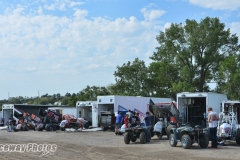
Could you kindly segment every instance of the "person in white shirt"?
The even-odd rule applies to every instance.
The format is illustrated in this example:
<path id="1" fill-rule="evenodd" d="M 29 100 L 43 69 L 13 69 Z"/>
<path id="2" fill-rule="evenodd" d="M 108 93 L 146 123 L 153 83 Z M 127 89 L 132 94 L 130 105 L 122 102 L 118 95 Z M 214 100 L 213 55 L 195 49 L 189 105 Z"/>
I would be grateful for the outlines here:
<path id="1" fill-rule="evenodd" d="M 208 118 L 207 120 L 209 124 L 209 128 L 212 141 L 212 145 L 211 148 L 217 148 L 217 127 L 219 118 L 216 112 L 215 113 L 211 107 L 209 107 L 208 109 L 209 115 L 208 113 Z"/>

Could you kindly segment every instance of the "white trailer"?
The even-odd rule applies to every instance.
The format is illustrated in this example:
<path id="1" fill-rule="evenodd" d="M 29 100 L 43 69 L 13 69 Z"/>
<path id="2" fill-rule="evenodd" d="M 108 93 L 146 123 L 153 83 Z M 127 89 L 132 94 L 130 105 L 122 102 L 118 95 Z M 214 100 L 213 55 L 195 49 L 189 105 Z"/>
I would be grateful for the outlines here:
<path id="1" fill-rule="evenodd" d="M 214 111 L 218 113 L 220 112 L 220 108 L 221 102 L 227 100 L 227 96 L 223 94 L 221 94 L 210 92 L 199 92 L 193 93 L 187 92 L 183 92 L 181 93 L 177 93 L 177 103 L 180 114 L 179 116 L 182 123 L 189 123 L 193 126 L 198 125 L 196 124 L 201 125 L 205 127 L 207 126 L 206 121 L 206 119 L 208 111 L 207 112 L 208 107 L 212 107 Z"/>
<path id="2" fill-rule="evenodd" d="M 97 101 L 77 101 L 76 104 L 76 114 L 77 116 L 75 117 L 79 118 L 83 117 L 86 118 L 89 123 L 89 125 L 93 127 L 97 127 L 98 125 L 98 114 Z"/>
<path id="3" fill-rule="evenodd" d="M 0 116 L 4 118 L 4 122 L 6 125 L 6 123 L 9 118 L 13 118 L 14 119 L 18 122 L 18 115 L 22 115 L 23 113 L 14 107 L 14 104 L 3 104 L 2 107 L 2 116 Z"/>
<path id="4" fill-rule="evenodd" d="M 97 96 L 98 112 L 99 117 L 102 111 L 110 111 L 110 112 L 115 114 L 116 116 L 120 111 L 123 112 L 125 114 L 129 109 L 132 111 L 136 111 L 140 113 L 140 116 L 144 117 L 146 112 L 148 111 L 148 107 L 150 99 L 155 103 L 168 102 L 172 102 L 171 98 L 165 98 L 147 97 L 123 96 L 110 95 L 108 96 Z"/>

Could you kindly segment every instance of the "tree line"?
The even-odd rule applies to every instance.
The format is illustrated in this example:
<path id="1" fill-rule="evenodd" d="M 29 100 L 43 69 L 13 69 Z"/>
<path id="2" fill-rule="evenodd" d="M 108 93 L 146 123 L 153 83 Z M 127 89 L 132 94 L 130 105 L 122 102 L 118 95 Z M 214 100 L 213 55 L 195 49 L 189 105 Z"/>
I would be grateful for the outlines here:
<path id="1" fill-rule="evenodd" d="M 240 85 L 240 62 L 239 64 L 240 57 L 239 53 L 240 49 L 237 34 L 231 34 L 230 29 L 225 29 L 225 24 L 220 22 L 219 18 L 213 18 L 207 17 L 199 21 L 186 19 L 185 25 L 174 23 L 169 27 L 159 33 L 156 37 L 158 44 L 156 50 L 150 58 L 151 62 L 148 67 L 143 60 L 136 58 L 132 61 L 128 61 L 121 66 L 116 66 L 116 70 L 113 74 L 115 77 L 115 84 L 110 84 L 106 87 L 92 86 L 88 86 L 77 93 L 67 93 L 63 96 L 59 94 L 50 95 L 46 94 L 39 97 L 29 98 L 25 97 L 13 97 L 7 100 L 1 100 L 0 104 L 7 103 L 48 104 L 61 101 L 62 105 L 75 106 L 77 101 L 92 101 L 97 100 L 97 96 L 102 95 L 118 95 L 156 97 L 168 97 L 175 100 L 177 92 L 214 92 L 228 95 L 228 99 L 240 99 L 239 89 Z M 217 86 L 213 90 L 209 85 L 213 83 Z"/>

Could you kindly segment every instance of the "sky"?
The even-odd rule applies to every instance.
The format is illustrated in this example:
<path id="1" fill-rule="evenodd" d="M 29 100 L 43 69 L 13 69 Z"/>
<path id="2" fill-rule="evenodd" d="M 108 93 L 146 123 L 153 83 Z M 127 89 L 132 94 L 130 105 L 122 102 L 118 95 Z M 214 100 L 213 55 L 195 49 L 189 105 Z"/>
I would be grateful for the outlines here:
<path id="1" fill-rule="evenodd" d="M 240 0 L 33 0 L 0 0 L 0 100 L 18 96 L 29 97 L 35 97 L 39 95 L 49 94 L 50 95 L 59 93 L 64 96 L 67 93 L 77 93 L 88 86 L 107 86 L 115 83 L 114 71 L 117 71 L 117 66 L 121 66 L 129 61 L 132 62 L 136 57 L 144 61 L 147 67 L 151 62 L 150 57 L 159 45 L 156 40 L 156 36 L 167 28 L 173 23 L 180 23 L 185 24 L 186 19 L 199 21 L 207 17 L 218 17 L 222 23 L 225 23 L 226 29 L 230 29 L 231 34 L 236 34 L 240 36 Z"/>

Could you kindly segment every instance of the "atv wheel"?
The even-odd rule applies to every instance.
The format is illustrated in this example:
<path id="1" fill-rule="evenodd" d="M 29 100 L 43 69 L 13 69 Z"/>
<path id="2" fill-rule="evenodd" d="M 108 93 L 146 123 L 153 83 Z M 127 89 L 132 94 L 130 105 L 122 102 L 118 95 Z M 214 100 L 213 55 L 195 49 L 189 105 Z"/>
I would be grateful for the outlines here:
<path id="1" fill-rule="evenodd" d="M 191 143 L 191 137 L 189 135 L 185 134 L 184 134 L 181 139 L 182 147 L 185 149 L 189 149 L 190 148 L 192 144 L 191 145 L 192 141 Z"/>
<path id="2" fill-rule="evenodd" d="M 199 144 L 201 148 L 207 148 L 209 144 L 209 141 L 208 136 L 209 135 L 206 134 L 202 135 L 199 139 Z"/>
<path id="3" fill-rule="evenodd" d="M 172 147 L 176 147 L 177 143 L 176 139 L 175 138 L 174 134 L 171 134 L 169 137 L 169 143 Z"/>
<path id="4" fill-rule="evenodd" d="M 129 144 L 130 142 L 130 133 L 128 132 L 127 131 L 124 135 L 124 140 L 125 144 Z"/>
<path id="5" fill-rule="evenodd" d="M 149 129 L 148 128 L 147 133 L 146 142 L 150 142 L 151 138 L 151 134 Z"/>
<path id="6" fill-rule="evenodd" d="M 136 142 L 137 138 L 133 137 L 131 140 L 131 142 Z"/>
<path id="7" fill-rule="evenodd" d="M 236 142 L 239 146 L 240 144 L 240 128 L 237 129 L 236 138 Z"/>
<path id="8" fill-rule="evenodd" d="M 166 131 L 167 135 L 168 140 L 171 133 L 170 132 L 170 131 L 172 128 L 176 128 L 176 126 L 174 125 L 170 125 L 166 128 L 168 129 Z"/>
<path id="9" fill-rule="evenodd" d="M 141 144 L 145 144 L 146 142 L 146 136 L 145 132 L 141 132 L 139 137 L 140 141 Z"/>

